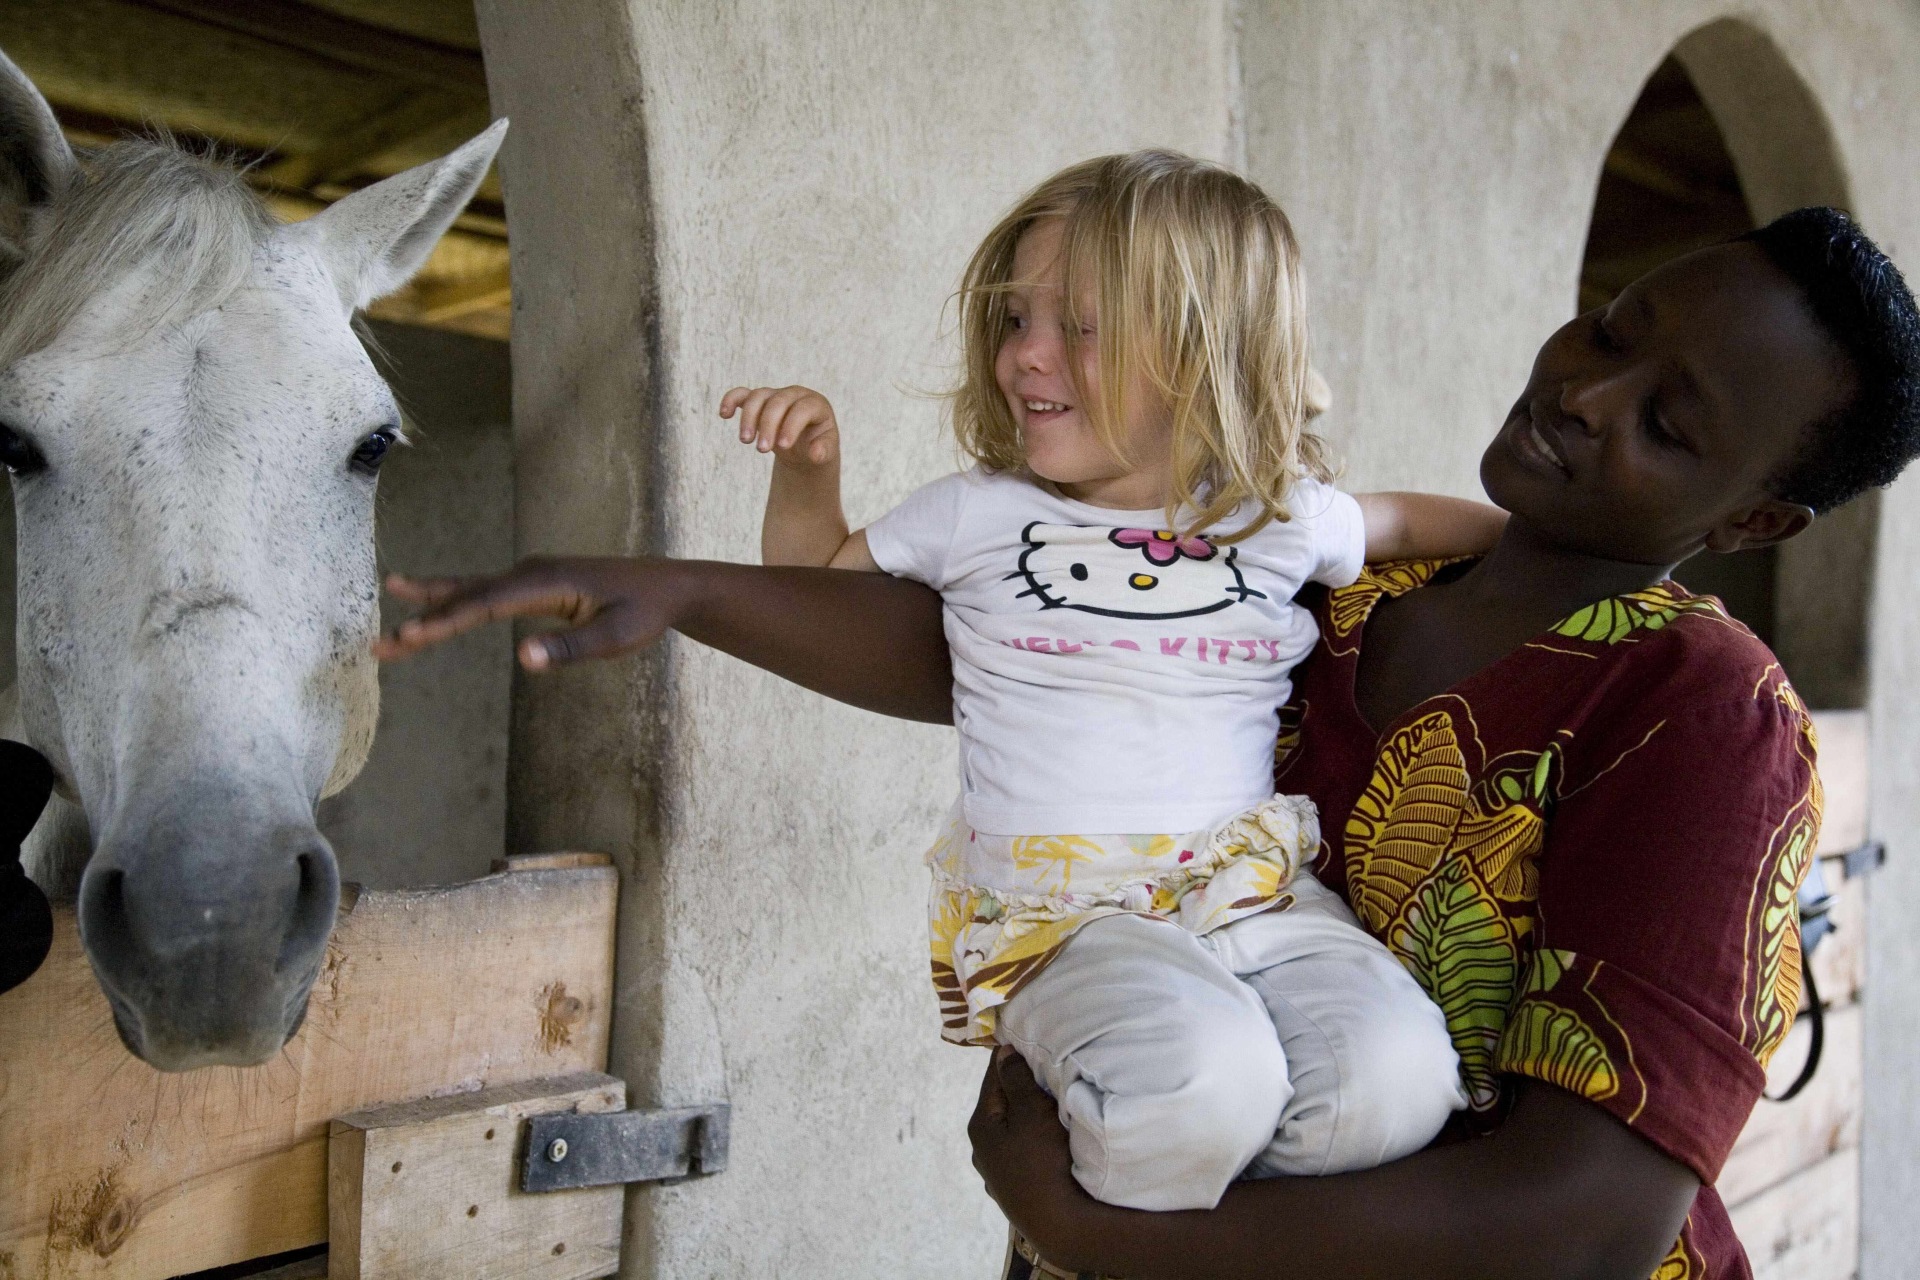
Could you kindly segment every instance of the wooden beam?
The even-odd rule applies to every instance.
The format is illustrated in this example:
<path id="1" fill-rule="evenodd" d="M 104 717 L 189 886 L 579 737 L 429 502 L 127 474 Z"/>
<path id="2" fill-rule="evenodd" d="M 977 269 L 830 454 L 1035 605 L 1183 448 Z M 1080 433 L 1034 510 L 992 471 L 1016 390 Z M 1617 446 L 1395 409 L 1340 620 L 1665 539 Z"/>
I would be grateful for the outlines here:
<path id="1" fill-rule="evenodd" d="M 1603 168 L 1606 173 L 1677 202 L 1696 207 L 1731 207 L 1737 204 L 1744 215 L 1745 205 L 1743 196 L 1711 184 L 1700 182 L 1653 157 L 1637 151 L 1617 141 L 1605 157 Z"/>
<path id="2" fill-rule="evenodd" d="M 1866 711 L 1822 711 L 1812 715 L 1819 743 L 1818 766 L 1825 796 L 1819 852 L 1826 855 L 1849 852 L 1865 842 L 1868 834 L 1869 719 Z"/>
<path id="3" fill-rule="evenodd" d="M 1863 1105 L 1863 1010 L 1858 1005 L 1828 1014 L 1827 1041 L 1818 1073 L 1802 1093 L 1787 1103 L 1759 1102 L 1715 1183 L 1724 1201 L 1737 1208 L 1840 1152 L 1859 1148 Z M 1776 1093 L 1790 1083 L 1804 1061 L 1811 1026 L 1802 1021 L 1770 1065 L 1769 1088 Z"/>
<path id="4" fill-rule="evenodd" d="M 318 182 L 361 172 L 368 162 L 401 145 L 443 128 L 451 119 L 470 110 L 470 100 L 431 88 L 411 92 L 399 101 L 365 117 L 341 133 L 326 140 L 316 151 L 289 154 L 264 169 L 261 176 L 275 185 L 308 190 Z"/>
<path id="5" fill-rule="evenodd" d="M 456 318 L 474 312 L 509 305 L 511 298 L 509 271 L 503 268 L 475 278 L 452 281 L 442 284 L 429 283 L 418 287 L 412 305 L 420 322 L 435 323 Z"/>
<path id="6" fill-rule="evenodd" d="M 1847 1149 L 1730 1211 L 1733 1227 L 1749 1255 L 1755 1280 L 1852 1280 L 1857 1270 L 1859 1250 L 1859 1152 Z"/>
<path id="7" fill-rule="evenodd" d="M 488 91 L 481 55 L 340 17 L 290 0 L 131 0 L 136 3 L 281 46 L 414 83 L 429 83 L 483 98 Z"/>

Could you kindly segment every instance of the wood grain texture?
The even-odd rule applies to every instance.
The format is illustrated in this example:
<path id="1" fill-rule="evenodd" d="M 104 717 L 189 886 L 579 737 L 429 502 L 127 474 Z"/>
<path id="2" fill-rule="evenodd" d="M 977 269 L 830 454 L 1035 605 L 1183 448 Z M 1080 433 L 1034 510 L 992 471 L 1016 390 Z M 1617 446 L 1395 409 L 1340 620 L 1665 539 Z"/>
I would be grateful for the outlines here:
<path id="1" fill-rule="evenodd" d="M 1737 1206 L 1803 1171 L 1819 1165 L 1838 1152 L 1859 1148 L 1863 1092 L 1863 1011 L 1856 1005 L 1828 1014 L 1827 1041 L 1820 1069 L 1805 1091 L 1787 1103 L 1760 1101 L 1720 1175 L 1716 1186 L 1727 1204 Z M 1784 1090 L 1805 1059 L 1808 1026 L 1799 1025 L 1770 1065 L 1770 1092 Z"/>
<path id="2" fill-rule="evenodd" d="M 1829 1008 L 1842 1008 L 1858 1002 L 1865 984 L 1868 876 L 1844 879 L 1841 861 L 1827 858 L 1823 863 L 1827 884 L 1837 898 L 1830 913 L 1834 928 L 1819 944 L 1813 953 L 1812 964 L 1823 1002 Z"/>
<path id="3" fill-rule="evenodd" d="M 33 980 L 0 997 L 0 1275 L 12 1280 L 154 1280 L 308 1246 L 326 1240 L 327 1125 L 332 1118 L 378 1104 L 606 1067 L 617 873 L 606 866 L 512 872 L 449 888 L 343 894 L 343 909 L 302 1030 L 275 1060 L 251 1069 L 215 1068 L 175 1075 L 154 1072 L 122 1049 L 78 941 L 72 911 L 57 913 L 54 953 Z"/>
<path id="4" fill-rule="evenodd" d="M 1825 797 L 1822 828 L 1818 849 L 1821 854 L 1844 853 L 1866 842 L 1868 830 L 1867 817 L 1869 763 L 1868 715 L 1863 711 L 1829 711 L 1812 713 L 1819 741 L 1818 764 Z"/>
<path id="5" fill-rule="evenodd" d="M 480 1092 L 365 1111 L 334 1120 L 329 1171 L 331 1280 L 590 1280 L 613 1273 L 619 1265 L 624 1187 L 614 1186 L 525 1195 L 516 1189 L 525 1152 L 525 1117 L 559 1111 L 606 1112 L 624 1108 L 625 1082 L 594 1072 L 488 1088 Z"/>
<path id="6" fill-rule="evenodd" d="M 1845 1150 L 1731 1211 L 1734 1228 L 1748 1251 L 1756 1280 L 1852 1280 L 1859 1261 L 1859 1151 Z"/>

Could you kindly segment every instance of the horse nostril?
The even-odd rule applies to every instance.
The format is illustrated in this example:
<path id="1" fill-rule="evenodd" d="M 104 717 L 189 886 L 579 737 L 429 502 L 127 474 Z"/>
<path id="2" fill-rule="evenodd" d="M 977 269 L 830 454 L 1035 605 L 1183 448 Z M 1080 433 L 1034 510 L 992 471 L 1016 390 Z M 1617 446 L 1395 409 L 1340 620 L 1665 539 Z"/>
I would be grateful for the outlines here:
<path id="1" fill-rule="evenodd" d="M 131 922 L 126 903 L 125 873 L 119 869 L 100 866 L 90 870 L 83 880 L 79 913 L 81 929 L 87 946 L 94 954 L 109 957 L 126 953 L 132 940 Z"/>
<path id="2" fill-rule="evenodd" d="M 330 849 L 323 843 L 296 856 L 298 883 L 290 919 L 276 961 L 276 974 L 311 965 L 332 931 L 338 907 L 339 885 L 336 863 Z"/>

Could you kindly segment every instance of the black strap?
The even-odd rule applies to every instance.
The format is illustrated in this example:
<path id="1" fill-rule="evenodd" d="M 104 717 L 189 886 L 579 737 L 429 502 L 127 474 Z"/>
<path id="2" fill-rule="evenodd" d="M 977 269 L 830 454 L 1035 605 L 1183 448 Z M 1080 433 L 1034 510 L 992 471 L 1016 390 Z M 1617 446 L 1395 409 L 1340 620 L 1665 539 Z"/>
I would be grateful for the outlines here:
<path id="1" fill-rule="evenodd" d="M 1819 1066 L 1824 1045 L 1824 1011 L 1811 964 L 1811 955 L 1803 952 L 1802 961 L 1803 978 L 1808 1000 L 1808 1008 L 1802 1016 L 1811 1021 L 1811 1038 L 1807 1057 L 1797 1077 L 1779 1096 L 1763 1095 L 1771 1101 L 1784 1103 L 1798 1095 L 1813 1078 Z"/>

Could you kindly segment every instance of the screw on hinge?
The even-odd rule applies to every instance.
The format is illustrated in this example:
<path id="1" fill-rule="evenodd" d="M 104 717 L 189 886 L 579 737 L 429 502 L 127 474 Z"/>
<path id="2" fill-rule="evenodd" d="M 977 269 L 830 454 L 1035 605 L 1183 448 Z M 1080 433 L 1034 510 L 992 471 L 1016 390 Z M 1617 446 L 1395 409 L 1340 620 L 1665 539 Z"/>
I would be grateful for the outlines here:
<path id="1" fill-rule="evenodd" d="M 569 1151 L 569 1146 L 565 1138 L 556 1138 L 548 1145 L 546 1153 L 548 1160 L 554 1163 L 559 1163 L 565 1160 Z"/>

